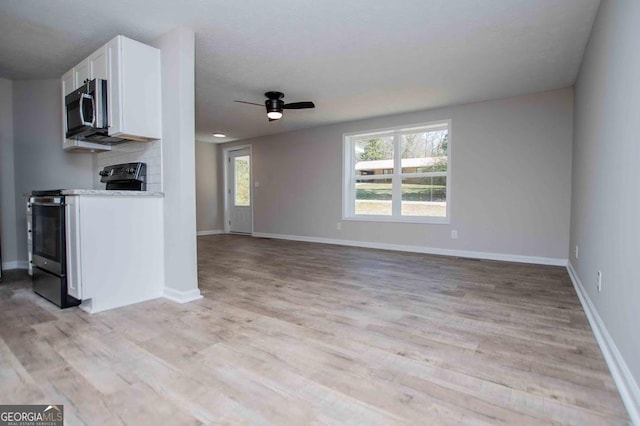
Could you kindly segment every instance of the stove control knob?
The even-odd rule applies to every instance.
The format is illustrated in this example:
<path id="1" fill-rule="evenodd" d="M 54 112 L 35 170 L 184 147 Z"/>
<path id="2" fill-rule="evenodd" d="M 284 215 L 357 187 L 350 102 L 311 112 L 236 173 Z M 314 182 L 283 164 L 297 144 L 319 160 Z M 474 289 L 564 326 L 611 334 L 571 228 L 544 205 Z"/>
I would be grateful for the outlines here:
<path id="1" fill-rule="evenodd" d="M 133 174 L 135 173 L 135 169 L 133 168 L 127 168 L 125 171 L 126 173 Z"/>

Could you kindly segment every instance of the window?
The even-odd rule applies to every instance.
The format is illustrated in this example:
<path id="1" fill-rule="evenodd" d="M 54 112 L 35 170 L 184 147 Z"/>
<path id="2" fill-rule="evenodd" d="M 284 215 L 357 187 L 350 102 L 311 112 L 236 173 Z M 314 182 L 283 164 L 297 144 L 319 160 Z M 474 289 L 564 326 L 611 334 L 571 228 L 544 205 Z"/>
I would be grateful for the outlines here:
<path id="1" fill-rule="evenodd" d="M 251 188 L 250 181 L 250 158 L 247 154 L 246 156 L 239 156 L 234 158 L 234 177 L 235 181 L 234 190 L 234 206 L 250 206 L 250 201 L 251 197 L 250 192 Z"/>
<path id="2" fill-rule="evenodd" d="M 343 215 L 344 219 L 406 222 L 449 223 L 450 175 L 450 151 L 451 145 L 450 120 L 427 124 L 408 126 L 356 134 L 348 134 L 344 136 L 344 172 Z"/>

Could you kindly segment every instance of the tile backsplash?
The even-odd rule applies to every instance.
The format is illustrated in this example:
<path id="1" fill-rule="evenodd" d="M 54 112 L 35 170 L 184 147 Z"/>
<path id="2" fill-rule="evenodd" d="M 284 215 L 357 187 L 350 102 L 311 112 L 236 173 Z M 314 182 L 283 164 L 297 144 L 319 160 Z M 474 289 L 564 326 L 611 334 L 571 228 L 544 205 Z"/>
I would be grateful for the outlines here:
<path id="1" fill-rule="evenodd" d="M 105 185 L 99 181 L 98 172 L 108 165 L 132 162 L 144 162 L 147 166 L 147 191 L 162 192 L 162 157 L 161 140 L 150 142 L 128 142 L 112 146 L 112 150 L 96 154 L 94 189 L 104 189 Z"/>

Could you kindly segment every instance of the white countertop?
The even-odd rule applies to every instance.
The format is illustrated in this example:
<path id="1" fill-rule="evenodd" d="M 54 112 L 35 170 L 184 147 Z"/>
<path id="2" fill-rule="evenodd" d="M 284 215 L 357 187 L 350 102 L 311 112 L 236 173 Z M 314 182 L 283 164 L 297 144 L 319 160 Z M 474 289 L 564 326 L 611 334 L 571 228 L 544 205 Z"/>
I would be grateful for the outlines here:
<path id="1" fill-rule="evenodd" d="M 125 196 L 162 197 L 165 195 L 161 192 L 143 191 L 115 190 L 104 190 L 82 189 L 67 189 L 62 191 L 62 195 L 87 195 L 110 196 Z"/>

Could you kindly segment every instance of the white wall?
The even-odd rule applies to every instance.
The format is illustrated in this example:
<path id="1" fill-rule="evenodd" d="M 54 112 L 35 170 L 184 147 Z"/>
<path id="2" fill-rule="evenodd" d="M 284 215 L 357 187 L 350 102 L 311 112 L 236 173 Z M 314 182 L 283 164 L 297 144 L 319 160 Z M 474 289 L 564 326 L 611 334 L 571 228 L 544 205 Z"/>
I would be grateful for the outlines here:
<path id="1" fill-rule="evenodd" d="M 3 269 L 14 269 L 18 267 L 15 197 L 14 160 L 13 135 L 13 104 L 12 81 L 0 78 L 0 209 L 1 239 L 0 244 L 2 265 Z"/>
<path id="2" fill-rule="evenodd" d="M 93 185 L 93 155 L 78 153 L 67 153 L 62 150 L 62 120 L 61 82 L 57 79 L 52 80 L 29 80 L 13 82 L 13 112 L 16 221 L 18 261 L 26 261 L 26 194 L 34 190 L 69 188 L 91 189 Z"/>
<path id="3" fill-rule="evenodd" d="M 195 152 L 196 183 L 197 227 L 197 232 L 203 233 L 223 230 L 223 207 L 221 190 L 223 185 L 221 168 L 219 159 L 221 155 L 219 145 L 211 143 L 196 141 Z"/>
<path id="4" fill-rule="evenodd" d="M 195 178 L 195 91 L 194 85 L 195 53 L 195 36 L 193 31 L 183 28 L 178 28 L 158 38 L 151 44 L 161 50 L 163 135 L 162 142 L 162 175 L 164 198 L 165 296 L 178 301 L 188 301 L 201 297 L 198 288 L 197 271 L 196 223 Z"/>
<path id="5" fill-rule="evenodd" d="M 573 93 L 571 88 L 526 96 L 365 120 L 235 142 L 231 145 L 252 143 L 254 180 L 259 182 L 259 187 L 254 189 L 254 231 L 258 233 L 277 234 L 401 245 L 414 247 L 502 254 L 529 257 L 536 261 L 562 264 L 567 257 L 570 208 Z M 452 119 L 451 162 L 452 166 L 451 225 L 375 223 L 341 220 L 342 186 L 342 133 L 427 122 L 442 119 Z M 450 239 L 452 229 L 458 230 L 458 240 Z M 342 231 L 337 231 L 337 222 L 342 222 Z"/>
<path id="6" fill-rule="evenodd" d="M 640 268 L 638 264 L 640 253 L 640 199 L 638 187 L 640 179 L 640 50 L 637 45 L 640 38 L 640 3 L 636 0 L 603 0 L 587 48 L 576 86 L 573 183 L 571 225 L 571 263 L 600 319 L 628 370 L 627 383 L 630 389 L 635 388 L 635 408 L 636 422 L 640 423 L 640 314 Z M 602 271 L 602 293 L 596 290 L 596 275 L 598 270 Z M 574 247 L 579 244 L 579 259 L 575 258 Z"/>

